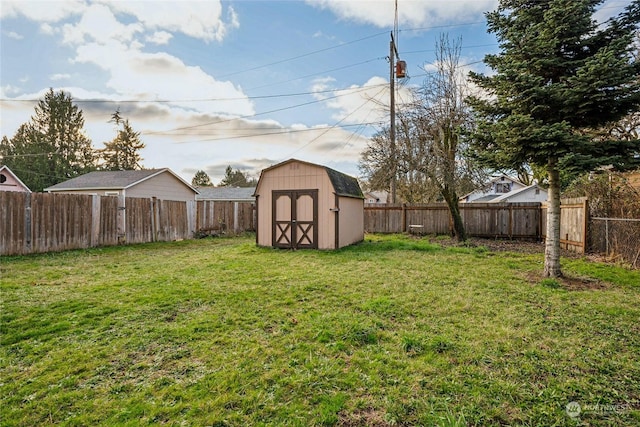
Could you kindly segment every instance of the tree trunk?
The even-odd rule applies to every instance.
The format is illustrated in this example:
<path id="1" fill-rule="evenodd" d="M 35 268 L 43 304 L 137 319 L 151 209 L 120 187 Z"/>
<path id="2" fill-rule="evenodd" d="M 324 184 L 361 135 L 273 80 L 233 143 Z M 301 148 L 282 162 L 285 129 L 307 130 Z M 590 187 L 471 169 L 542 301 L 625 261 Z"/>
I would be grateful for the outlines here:
<path id="1" fill-rule="evenodd" d="M 549 180 L 547 218 L 544 271 L 543 276 L 555 278 L 562 277 L 560 262 L 560 175 L 557 164 L 557 159 L 550 159 L 547 166 Z"/>
<path id="2" fill-rule="evenodd" d="M 450 213 L 453 221 L 453 230 L 454 236 L 458 242 L 465 242 L 467 238 L 458 203 L 458 198 L 455 191 L 449 191 L 449 189 L 445 189 L 442 194 L 449 208 Z"/>

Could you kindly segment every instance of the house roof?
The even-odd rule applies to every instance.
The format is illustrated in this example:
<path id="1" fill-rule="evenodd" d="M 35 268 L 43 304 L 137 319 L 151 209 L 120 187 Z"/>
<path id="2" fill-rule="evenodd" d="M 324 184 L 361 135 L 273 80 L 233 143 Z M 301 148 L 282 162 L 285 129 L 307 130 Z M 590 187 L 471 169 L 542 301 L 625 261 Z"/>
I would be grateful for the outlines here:
<path id="1" fill-rule="evenodd" d="M 126 189 L 138 184 L 153 177 L 166 172 L 171 174 L 185 185 L 197 193 L 197 190 L 169 169 L 164 168 L 160 169 L 135 170 L 113 171 L 96 171 L 85 174 L 43 189 L 47 191 L 92 190 L 121 189 Z"/>
<path id="2" fill-rule="evenodd" d="M 492 200 L 492 202 L 499 202 L 507 200 L 521 193 L 524 193 L 533 189 L 538 189 L 546 194 L 547 190 L 543 189 L 536 184 L 532 184 L 534 185 L 524 187 L 519 189 L 513 190 L 507 193 L 505 193 L 499 196 Z"/>
<path id="3" fill-rule="evenodd" d="M 255 201 L 255 197 L 254 194 L 256 187 L 212 187 L 208 186 L 206 187 L 196 187 L 199 193 L 196 197 L 197 200 L 231 201 Z"/>
<path id="4" fill-rule="evenodd" d="M 477 202 L 478 203 L 485 203 L 494 201 L 497 198 L 501 196 L 498 194 L 490 194 L 478 198 L 471 201 L 469 202 L 473 203 Z"/>
<path id="5" fill-rule="evenodd" d="M 519 180 L 520 179 L 505 174 L 501 174 L 496 176 L 495 176 L 488 182 L 491 183 L 500 181 L 504 181 L 505 179 L 525 185 Z"/>
<path id="6" fill-rule="evenodd" d="M 335 192 L 338 196 L 350 197 L 364 199 L 364 195 L 356 178 L 350 176 L 325 166 L 299 160 L 295 159 L 290 159 L 264 169 L 263 173 L 293 162 L 297 162 L 313 166 L 320 167 L 325 169 L 334 188 Z"/>
<path id="7" fill-rule="evenodd" d="M 26 184 L 23 183 L 20 179 L 8 166 L 4 165 L 3 165 L 1 166 L 0 167 L 0 173 L 3 173 L 11 175 L 19 185 L 23 187 L 25 191 L 31 193 L 31 191 Z"/>

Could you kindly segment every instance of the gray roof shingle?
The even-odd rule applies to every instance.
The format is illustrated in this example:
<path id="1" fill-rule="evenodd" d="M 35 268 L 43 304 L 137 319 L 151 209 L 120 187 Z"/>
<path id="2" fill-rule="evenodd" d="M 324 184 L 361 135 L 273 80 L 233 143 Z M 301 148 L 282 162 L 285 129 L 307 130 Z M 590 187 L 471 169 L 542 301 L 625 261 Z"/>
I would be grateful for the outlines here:
<path id="1" fill-rule="evenodd" d="M 125 189 L 141 181 L 168 169 L 150 169 L 146 170 L 107 171 L 97 171 L 88 173 L 71 179 L 54 185 L 45 189 L 47 191 L 87 189 Z"/>
<path id="2" fill-rule="evenodd" d="M 196 200 L 232 201 L 255 201 L 255 197 L 254 194 L 256 187 L 198 187 L 199 194 L 196 196 Z"/>
<path id="3" fill-rule="evenodd" d="M 358 182 L 356 178 L 350 176 L 335 170 L 328 167 L 324 167 L 334 187 L 336 194 L 340 196 L 359 198 L 363 199 L 364 197 Z"/>

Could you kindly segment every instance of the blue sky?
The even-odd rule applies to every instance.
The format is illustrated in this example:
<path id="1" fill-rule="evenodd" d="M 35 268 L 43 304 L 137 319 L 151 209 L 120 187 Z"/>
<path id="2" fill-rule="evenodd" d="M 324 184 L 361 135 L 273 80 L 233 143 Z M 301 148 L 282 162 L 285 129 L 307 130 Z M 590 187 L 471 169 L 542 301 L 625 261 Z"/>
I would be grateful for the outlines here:
<path id="1" fill-rule="evenodd" d="M 145 168 L 169 167 L 189 182 L 197 170 L 205 170 L 216 184 L 220 181 L 228 164 L 258 178 L 261 169 L 292 157 L 322 164 L 358 177 L 358 160 L 368 138 L 389 120 L 389 38 L 394 25 L 394 0 L 224 1 L 65 1 L 1 0 L 0 5 L 0 127 L 2 135 L 12 137 L 19 125 L 30 120 L 35 102 L 50 88 L 68 91 L 84 113 L 86 131 L 97 149 L 115 136 L 115 128 L 108 121 L 117 108 L 147 144 L 142 153 Z M 462 63 L 477 71 L 488 72 L 481 61 L 485 54 L 499 51 L 494 35 L 487 34 L 484 13 L 498 6 L 495 0 L 398 1 L 398 45 L 400 57 L 407 62 L 409 77 L 398 85 L 397 100 L 407 99 L 406 88 L 422 84 L 426 66 L 434 61 L 435 42 L 443 32 L 462 41 Z M 623 0 L 609 0 L 602 5 L 601 16 L 615 14 L 628 3 Z"/>

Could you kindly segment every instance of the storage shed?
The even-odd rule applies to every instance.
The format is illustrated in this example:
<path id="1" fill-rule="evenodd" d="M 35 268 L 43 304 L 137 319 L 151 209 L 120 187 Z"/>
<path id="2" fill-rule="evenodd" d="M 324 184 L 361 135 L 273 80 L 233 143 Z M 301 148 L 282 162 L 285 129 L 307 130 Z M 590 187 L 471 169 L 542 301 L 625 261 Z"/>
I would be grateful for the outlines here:
<path id="1" fill-rule="evenodd" d="M 261 173 L 255 193 L 257 213 L 257 224 L 256 241 L 257 245 L 296 249 L 308 248 L 317 249 L 336 249 L 364 240 L 364 196 L 356 179 L 352 177 L 327 167 L 294 159 L 291 159 L 265 169 Z"/>

